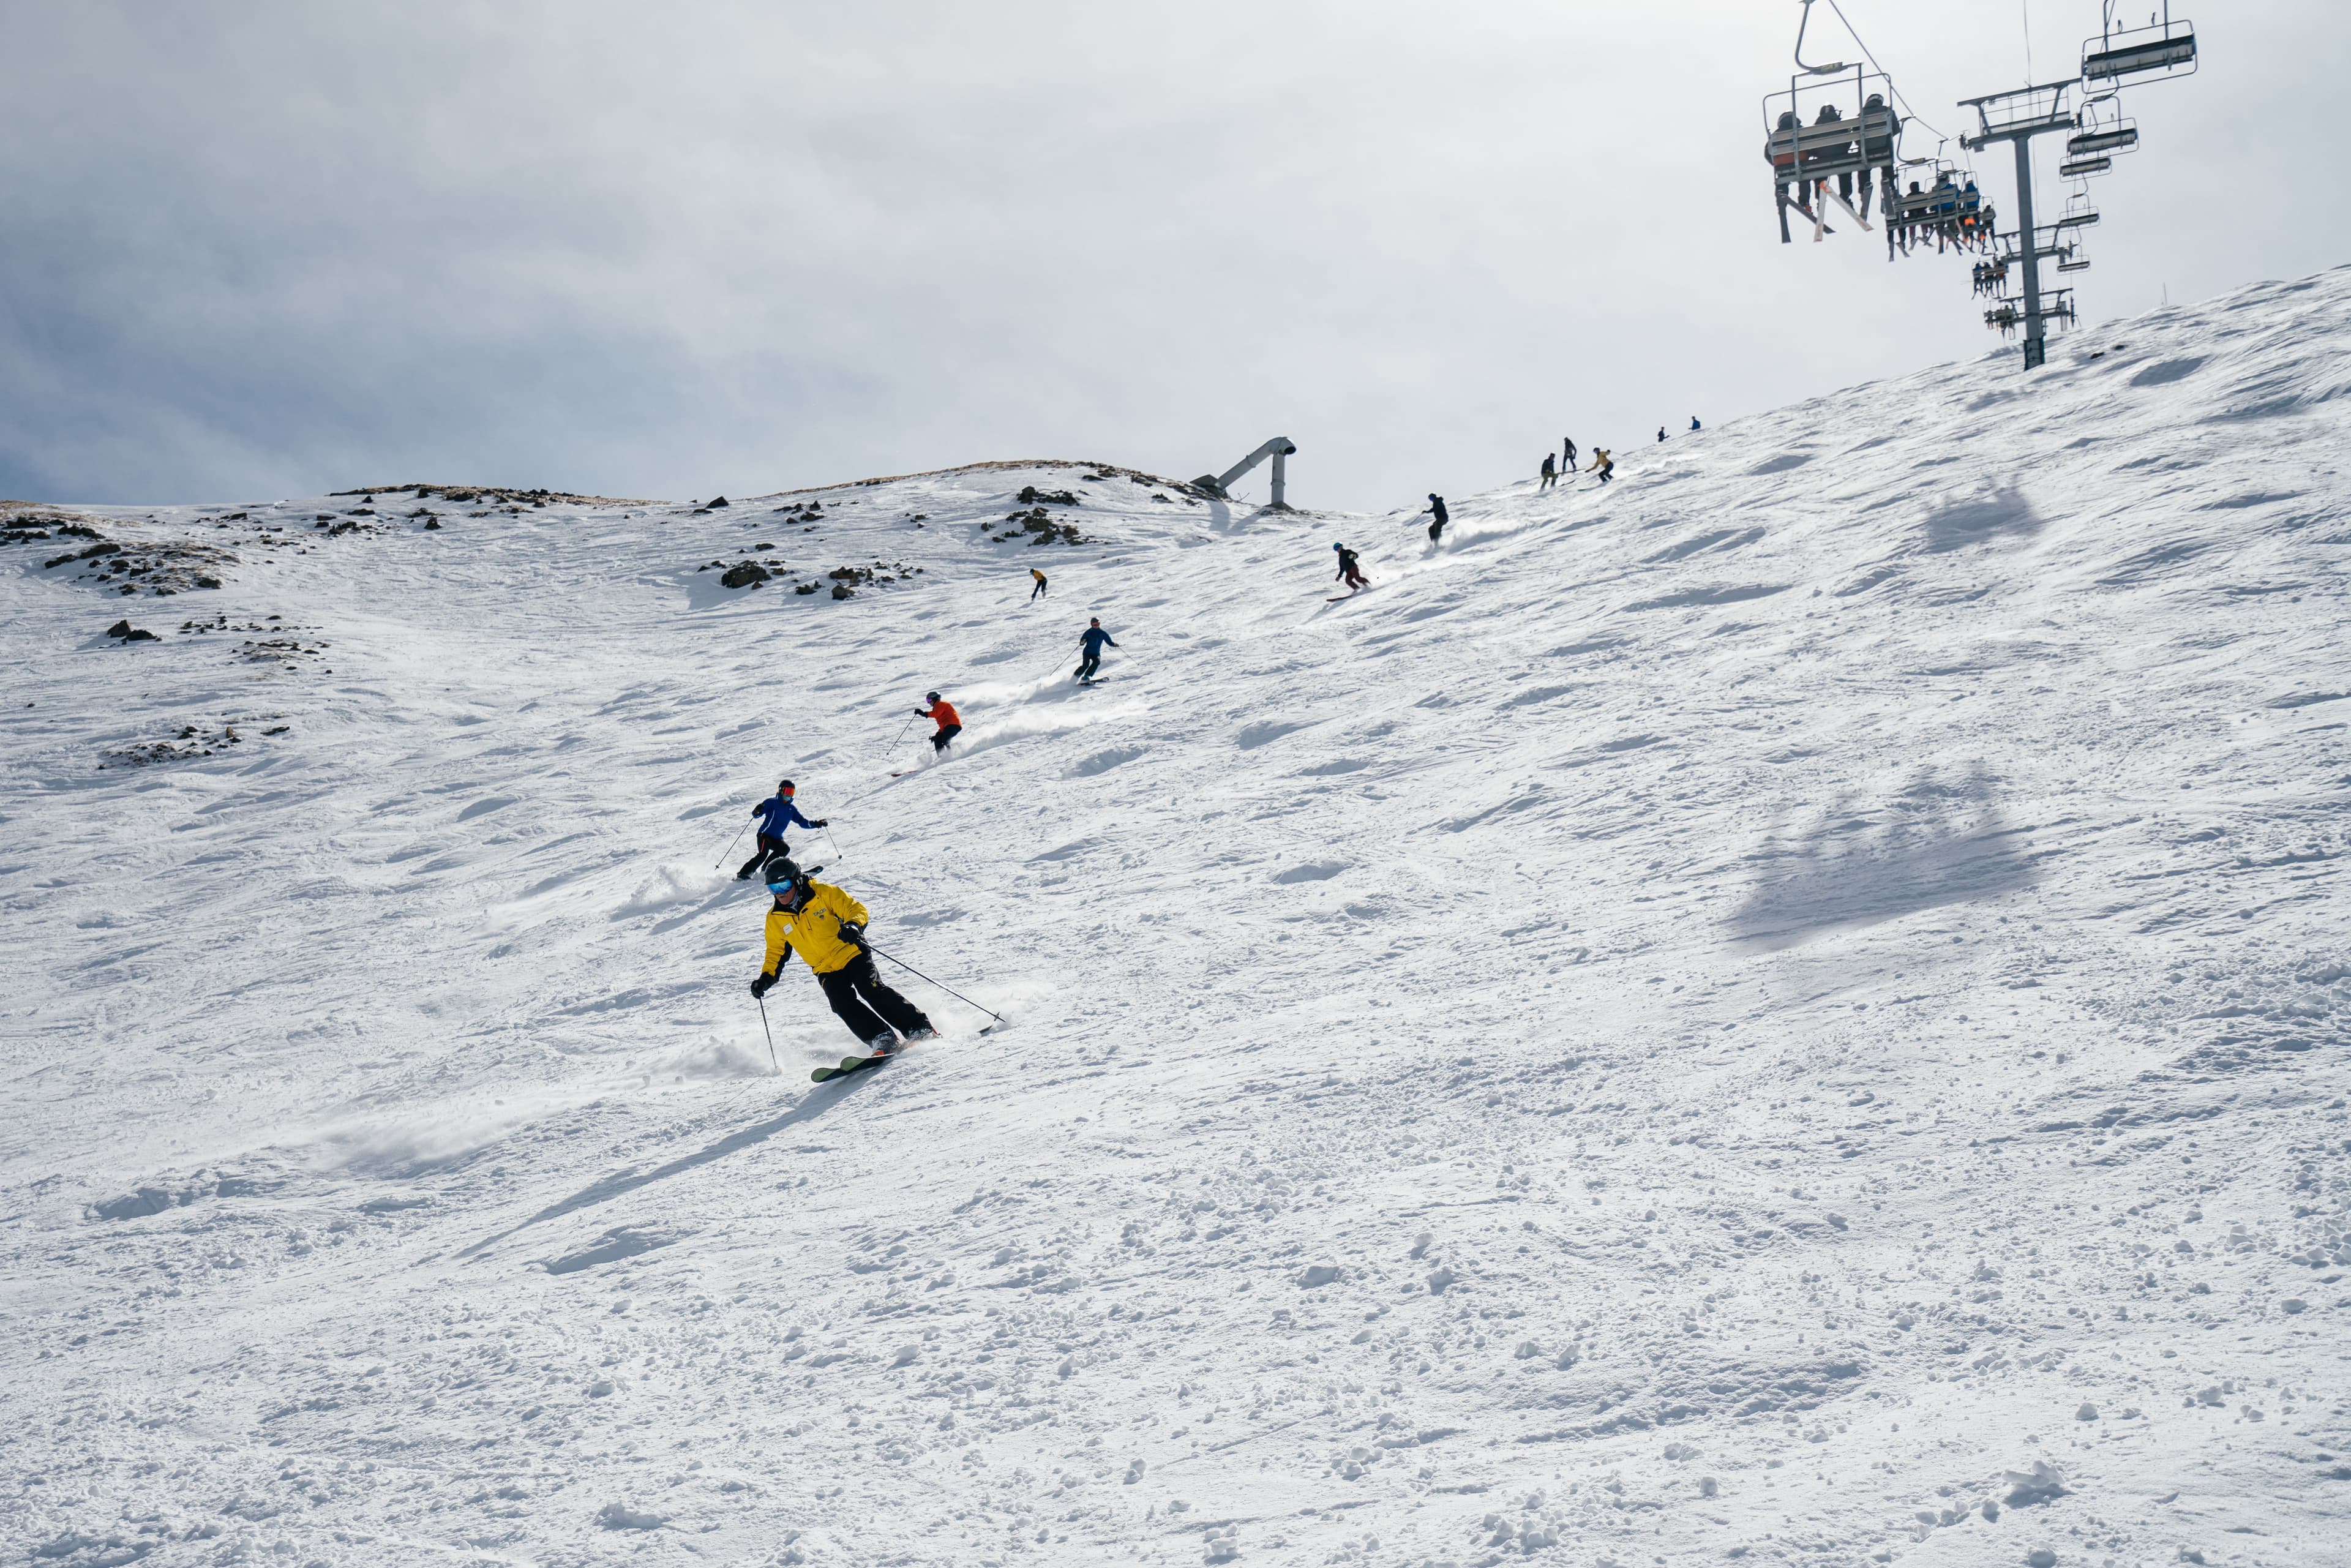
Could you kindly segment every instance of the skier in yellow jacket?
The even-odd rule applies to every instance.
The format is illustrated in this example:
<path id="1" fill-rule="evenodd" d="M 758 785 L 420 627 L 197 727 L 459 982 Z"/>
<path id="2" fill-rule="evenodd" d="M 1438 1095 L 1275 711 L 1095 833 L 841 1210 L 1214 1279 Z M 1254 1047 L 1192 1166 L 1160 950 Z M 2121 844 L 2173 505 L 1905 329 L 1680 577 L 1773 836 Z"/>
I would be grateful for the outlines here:
<path id="1" fill-rule="evenodd" d="M 750 988 L 754 998 L 762 998 L 778 978 L 783 965 L 796 950 L 815 975 L 834 1012 L 877 1056 L 892 1054 L 906 1040 L 930 1038 L 936 1033 L 925 1014 L 881 980 L 863 937 L 868 910 L 837 886 L 815 883 L 792 861 L 778 856 L 768 868 L 768 886 L 776 898 L 766 921 L 766 965 Z"/>

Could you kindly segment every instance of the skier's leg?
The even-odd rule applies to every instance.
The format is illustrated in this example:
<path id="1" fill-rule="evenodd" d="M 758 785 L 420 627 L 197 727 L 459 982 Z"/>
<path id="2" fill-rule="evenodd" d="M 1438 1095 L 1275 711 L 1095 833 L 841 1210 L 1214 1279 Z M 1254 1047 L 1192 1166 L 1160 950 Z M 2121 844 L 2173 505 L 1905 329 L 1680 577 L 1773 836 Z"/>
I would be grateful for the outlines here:
<path id="1" fill-rule="evenodd" d="M 860 1041 L 871 1044 L 892 1034 L 883 1019 L 859 999 L 852 972 L 861 962 L 871 971 L 871 961 L 861 956 L 848 967 L 817 977 L 831 1008 Z"/>
<path id="2" fill-rule="evenodd" d="M 758 835 L 758 851 L 737 873 L 737 880 L 747 880 L 757 873 L 773 857 L 786 852 L 786 846 L 780 838 L 763 832 Z"/>
<path id="3" fill-rule="evenodd" d="M 871 956 L 862 955 L 841 972 L 850 979 L 862 1000 L 900 1033 L 934 1032 L 935 1028 L 919 1008 L 882 980 Z"/>

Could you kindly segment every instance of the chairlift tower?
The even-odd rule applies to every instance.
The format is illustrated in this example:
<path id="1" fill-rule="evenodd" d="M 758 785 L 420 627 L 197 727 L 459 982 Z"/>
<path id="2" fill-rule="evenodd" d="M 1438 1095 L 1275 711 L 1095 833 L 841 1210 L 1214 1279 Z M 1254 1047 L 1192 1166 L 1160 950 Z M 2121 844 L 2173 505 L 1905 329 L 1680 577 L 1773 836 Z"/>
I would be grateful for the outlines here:
<path id="1" fill-rule="evenodd" d="M 2089 266 L 2079 248 L 2080 231 L 2098 222 L 2099 214 L 2089 200 L 2086 179 L 2109 170 L 2113 153 L 2131 152 L 2139 142 L 2137 127 L 2119 110 L 2118 94 L 2124 83 L 2195 74 L 2199 59 L 2193 23 L 2170 18 L 2168 5 L 2144 28 L 2116 28 L 2114 18 L 2118 0 L 2105 0 L 2100 37 L 2085 42 L 2081 75 L 2074 79 L 1961 101 L 1978 113 L 1979 132 L 1960 140 L 1970 152 L 2010 141 L 2015 150 L 2019 223 L 2014 237 L 2015 257 L 2022 265 L 2025 308 L 2016 319 L 2024 329 L 2024 365 L 2029 371 L 2046 363 L 2045 323 L 2074 319 L 2069 289 L 2043 302 L 2039 263 L 2054 258 L 2064 272 L 2082 271 Z M 2034 137 L 2058 131 L 2069 133 L 2060 175 L 2081 182 L 2064 213 L 2044 230 L 2035 223 L 2030 145 Z M 2067 99 L 2078 88 L 2085 96 L 2079 110 L 2068 110 Z"/>
<path id="2" fill-rule="evenodd" d="M 2077 118 L 2066 103 L 2078 78 L 1961 101 L 1960 107 L 1977 110 L 1980 133 L 1960 138 L 1963 147 L 1978 152 L 2003 141 L 2014 146 L 2019 223 L 2016 234 L 2017 259 L 2022 263 L 2024 295 L 2024 363 L 2028 371 L 2045 363 L 2045 323 L 2051 315 L 2043 310 L 2040 277 L 2040 261 L 2061 253 L 2058 232 L 2053 230 L 2046 246 L 2035 220 L 2031 142 L 2036 136 L 2074 131 Z"/>

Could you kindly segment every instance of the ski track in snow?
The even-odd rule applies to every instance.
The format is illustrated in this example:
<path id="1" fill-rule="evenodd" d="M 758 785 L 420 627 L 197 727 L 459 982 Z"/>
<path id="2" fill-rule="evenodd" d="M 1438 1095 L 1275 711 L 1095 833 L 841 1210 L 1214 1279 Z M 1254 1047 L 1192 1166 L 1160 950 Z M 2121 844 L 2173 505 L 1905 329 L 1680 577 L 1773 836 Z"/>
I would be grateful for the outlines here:
<path id="1" fill-rule="evenodd" d="M 37 1563 L 1971 1563 L 2340 1564 L 2351 1506 L 2351 1082 L 2345 841 L 2351 268 L 2074 335 L 2029 384 L 2002 359 L 1940 368 L 1621 455 L 1617 483 L 1468 498 L 1437 552 L 1409 519 L 1253 515 L 1073 464 L 960 470 L 695 511 L 671 504 L 486 508 L 381 497 L 375 535 L 312 528 L 357 502 L 94 509 L 115 538 L 233 541 L 221 591 L 128 597 L 11 545 L 0 902 L 8 963 L 0 1540 Z M 852 1046 L 798 965 L 768 998 L 779 1077 L 748 997 L 765 905 L 726 840 L 780 775 L 834 828 L 792 842 L 873 909 L 876 942 L 1015 1020 L 983 1040 L 975 1012 L 893 970 L 949 1037 L 833 1087 L 806 1078 Z M 987 542 L 1026 482 L 1081 491 L 1082 546 Z M 286 667 L 175 623 L 216 614 L 326 645 Z M 192 760 L 99 767 L 120 748 L 234 721 L 240 739 Z M 925 568 L 840 603 L 789 585 L 873 560 Z M 967 738 L 935 765 L 910 710 L 935 685 L 964 710 Z M 735 592 L 694 568 L 765 540 L 786 580 Z M 1099 692 L 1067 682 L 1090 613 L 1117 636 Z M 1332 538 L 1362 549 L 1373 591 L 1326 606 Z M 123 613 L 161 641 L 123 646 L 99 633 Z"/>

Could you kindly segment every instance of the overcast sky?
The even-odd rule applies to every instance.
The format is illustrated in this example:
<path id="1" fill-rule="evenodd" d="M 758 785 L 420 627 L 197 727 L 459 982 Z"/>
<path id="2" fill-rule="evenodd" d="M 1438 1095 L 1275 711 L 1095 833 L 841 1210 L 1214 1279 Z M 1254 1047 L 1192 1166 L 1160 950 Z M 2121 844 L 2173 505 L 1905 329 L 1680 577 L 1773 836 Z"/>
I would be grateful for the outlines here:
<path id="1" fill-rule="evenodd" d="M 606 0 L 0 1 L 7 64 L 0 103 L 0 497 L 99 502 L 256 501 L 381 481 L 468 481 L 675 498 L 755 492 L 993 458 L 1084 457 L 1187 477 L 1290 435 L 1292 502 L 1375 510 L 1526 475 L 1561 435 L 1614 446 L 1992 349 L 1960 258 L 1886 259 L 1867 235 L 1778 245 L 1760 99 L 1787 85 L 1795 1 L 1195 0 L 1183 5 L 1003 0 L 620 4 Z M 2351 261 L 2351 218 L 2335 167 L 2351 5 L 2258 0 L 2201 11 L 2202 73 L 2127 93 L 2144 143 L 2105 180 L 2080 299 L 2089 322 Z M 1946 132 L 1962 123 L 1954 101 L 2025 80 L 2028 6 L 2020 0 L 1840 0 L 1909 103 Z M 2097 0 L 2029 0 L 2031 68 L 2041 80 L 2072 74 Z M 1823 0 L 1813 57 L 1854 54 Z M 2003 155 L 1982 170 L 1998 202 L 2013 183 Z"/>

